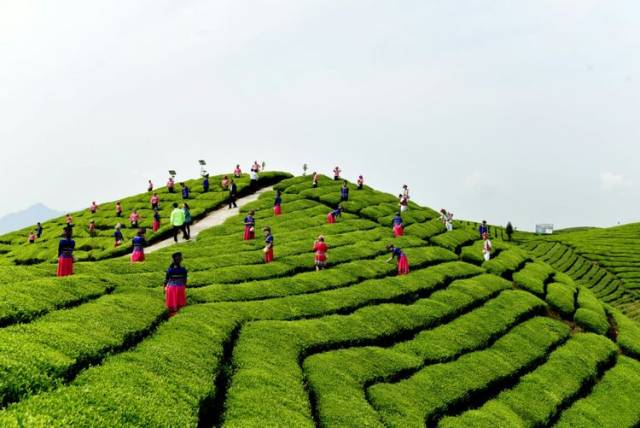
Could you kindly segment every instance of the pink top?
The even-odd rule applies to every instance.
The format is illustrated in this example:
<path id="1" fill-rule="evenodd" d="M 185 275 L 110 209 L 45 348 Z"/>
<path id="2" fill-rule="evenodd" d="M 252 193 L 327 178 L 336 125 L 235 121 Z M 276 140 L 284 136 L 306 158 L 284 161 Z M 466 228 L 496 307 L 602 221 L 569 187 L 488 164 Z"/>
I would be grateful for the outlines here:
<path id="1" fill-rule="evenodd" d="M 159 197 L 155 195 L 153 196 L 152 196 L 150 201 L 152 205 L 153 204 L 157 204 L 159 201 Z"/>
<path id="2" fill-rule="evenodd" d="M 130 221 L 133 222 L 134 222 L 138 221 L 140 217 L 138 213 L 131 213 L 130 217 Z"/>

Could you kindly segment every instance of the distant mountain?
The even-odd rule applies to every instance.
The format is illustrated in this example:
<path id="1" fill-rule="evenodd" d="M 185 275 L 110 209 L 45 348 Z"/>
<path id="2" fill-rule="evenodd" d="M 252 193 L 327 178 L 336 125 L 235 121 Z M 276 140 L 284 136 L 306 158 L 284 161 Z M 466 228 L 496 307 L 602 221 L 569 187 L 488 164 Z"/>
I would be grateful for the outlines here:
<path id="1" fill-rule="evenodd" d="M 56 217 L 63 215 L 64 213 L 51 209 L 40 203 L 38 203 L 21 211 L 9 214 L 0 218 L 0 233 L 5 233 L 20 229 L 31 225 L 35 225 L 38 221 L 42 222 L 50 219 Z"/>

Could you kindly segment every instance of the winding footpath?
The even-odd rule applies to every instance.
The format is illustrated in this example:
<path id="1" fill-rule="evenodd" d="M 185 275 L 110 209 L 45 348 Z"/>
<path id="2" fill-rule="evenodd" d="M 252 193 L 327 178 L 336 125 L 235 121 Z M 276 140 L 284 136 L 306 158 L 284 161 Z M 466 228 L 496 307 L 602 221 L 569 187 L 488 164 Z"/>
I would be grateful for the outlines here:
<path id="1" fill-rule="evenodd" d="M 230 209 L 226 205 L 220 208 L 211 212 L 191 226 L 191 241 L 195 240 L 200 232 L 209 228 L 220 225 L 229 218 L 239 213 L 239 208 L 243 205 L 257 200 L 261 194 L 273 190 L 273 186 L 269 186 L 261 189 L 252 194 L 239 198 L 236 202 L 239 207 Z M 145 253 L 151 253 L 176 244 L 173 239 L 173 237 L 170 237 L 145 248 Z M 189 242 L 181 240 L 180 239 L 178 243 Z"/>

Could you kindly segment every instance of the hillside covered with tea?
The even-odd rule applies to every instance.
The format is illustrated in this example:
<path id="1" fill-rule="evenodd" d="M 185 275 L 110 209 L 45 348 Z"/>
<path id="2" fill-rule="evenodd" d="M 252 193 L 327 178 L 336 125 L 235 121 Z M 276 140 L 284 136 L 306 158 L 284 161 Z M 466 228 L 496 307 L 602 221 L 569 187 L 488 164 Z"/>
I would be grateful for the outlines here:
<path id="1" fill-rule="evenodd" d="M 285 173 L 264 173 L 257 187 L 272 187 L 223 224 L 203 231 L 197 239 L 148 254 L 144 263 L 129 262 L 130 245 L 113 249 L 114 204 L 102 204 L 96 218 L 101 230 L 95 238 L 80 232 L 91 216 L 89 212 L 73 213 L 78 230 L 75 275 L 55 279 L 56 243 L 65 218 L 45 223 L 45 238 L 35 244 L 26 243 L 27 229 L 0 237 L 0 403 L 0 427 L 56 426 L 399 427 L 511 427 L 515 426 L 628 427 L 640 425 L 640 306 L 637 226 L 569 232 L 549 237 L 518 234 L 509 242 L 501 228 L 491 227 L 492 259 L 483 260 L 481 239 L 474 223 L 457 220 L 448 232 L 436 211 L 411 202 L 403 216 L 405 236 L 393 237 L 391 224 L 398 209 L 398 197 L 351 184 L 348 202 L 341 202 L 340 183 L 322 176 L 316 189 L 308 177 L 293 177 Z M 187 306 L 169 318 L 163 296 L 164 273 L 176 249 L 182 253 L 188 273 Z M 201 193 L 194 179 L 190 203 L 197 219 L 225 206 L 229 194 L 221 189 Z M 254 209 L 257 231 L 268 225 L 273 232 L 275 261 L 263 263 L 263 239 L 242 240 L 244 216 Z M 390 242 L 404 251 L 411 265 L 410 274 L 398 276 L 395 263 L 388 263 Z M 320 234 L 329 246 L 327 269 L 316 272 L 312 247 Z M 144 226 L 149 226 L 148 193 L 121 199 L 128 209 L 140 209 Z M 159 188 L 162 211 L 167 216 L 170 204 L 180 198 Z M 282 215 L 275 217 L 272 210 L 276 189 L 282 192 Z M 327 214 L 341 204 L 344 211 L 335 224 L 327 224 Z M 168 238 L 168 225 L 149 237 L 152 242 Z M 254 192 L 246 177 L 238 181 L 243 194 Z M 126 230 L 127 243 L 134 232 Z"/>

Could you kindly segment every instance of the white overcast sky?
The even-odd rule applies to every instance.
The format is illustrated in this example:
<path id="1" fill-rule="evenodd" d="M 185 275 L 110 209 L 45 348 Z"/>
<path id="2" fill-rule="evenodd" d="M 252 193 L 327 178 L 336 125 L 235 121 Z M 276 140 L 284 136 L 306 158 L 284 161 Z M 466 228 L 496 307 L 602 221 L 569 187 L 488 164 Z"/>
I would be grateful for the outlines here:
<path id="1" fill-rule="evenodd" d="M 254 159 L 265 160 L 270 168 L 300 172 L 304 162 L 326 174 L 338 162 L 350 180 L 361 173 L 372 186 L 395 193 L 407 182 L 417 202 L 436 208 L 446 207 L 458 217 L 500 223 L 510 220 L 521 229 L 531 230 L 536 222 L 551 222 L 559 226 L 604 225 L 640 220 L 640 73 L 640 3 L 636 1 L 554 0 L 439 1 L 421 0 L 164 1 L 52 1 L 0 0 L 0 150 L 4 177 L 0 216 L 40 201 L 58 210 L 86 207 L 93 200 L 104 201 L 145 190 L 147 178 L 164 183 L 169 167 L 190 178 L 198 173 L 197 159 L 207 159 L 213 172 L 230 171 L 237 161 L 246 168 Z"/>

